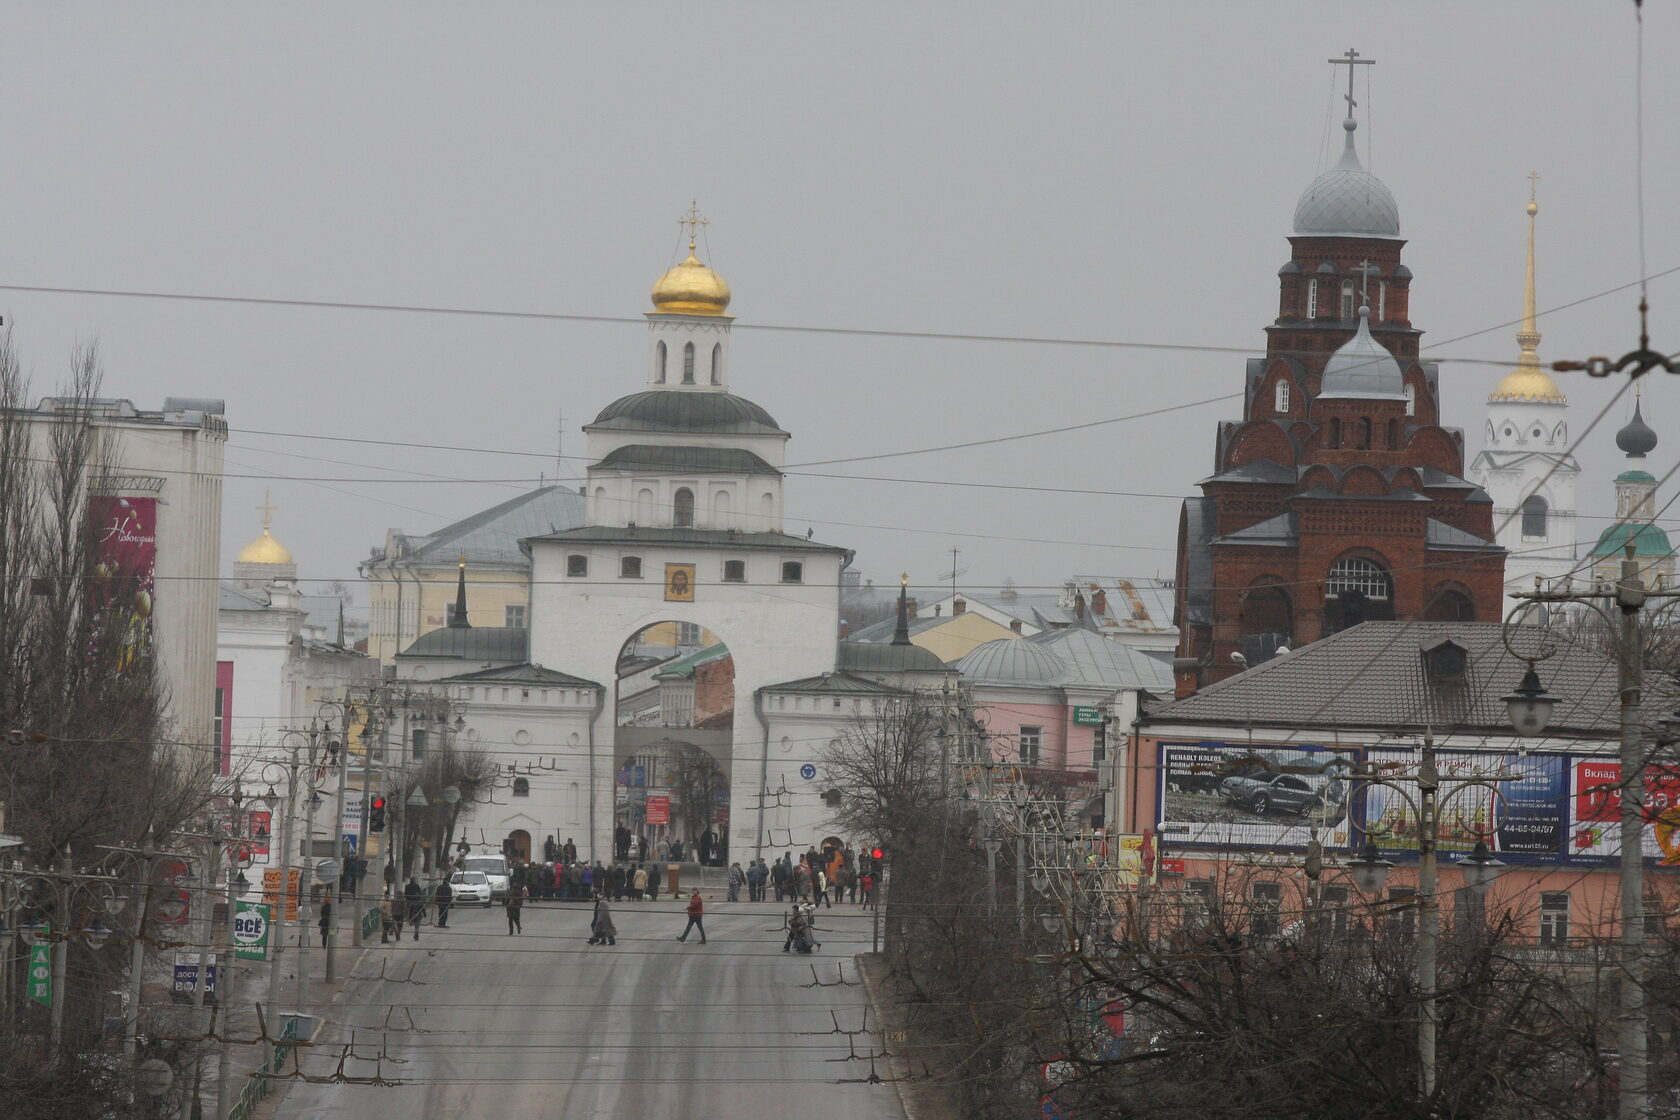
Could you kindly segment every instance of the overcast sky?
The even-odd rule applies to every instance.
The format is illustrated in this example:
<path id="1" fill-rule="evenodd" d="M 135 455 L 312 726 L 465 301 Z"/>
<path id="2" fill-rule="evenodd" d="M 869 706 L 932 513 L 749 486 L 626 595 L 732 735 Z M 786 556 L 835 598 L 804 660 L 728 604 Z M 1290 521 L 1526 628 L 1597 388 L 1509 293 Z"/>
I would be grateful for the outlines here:
<path id="1" fill-rule="evenodd" d="M 284 307 L 0 291 L 0 310 L 44 394 L 77 339 L 100 339 L 110 393 L 154 409 L 170 394 L 227 399 L 226 559 L 255 534 L 265 486 L 279 508 L 274 527 L 309 579 L 348 579 L 389 526 L 425 533 L 552 477 L 559 414 L 568 455 L 582 456 L 580 426 L 614 398 L 642 387 L 648 287 L 680 254 L 676 218 L 694 198 L 709 218 L 708 259 L 734 288 L 733 391 L 763 404 L 792 434 L 790 464 L 887 453 L 1081 423 L 1240 392 L 1242 354 L 763 331 L 773 325 L 1262 348 L 1297 196 L 1335 151 L 1341 107 L 1327 59 L 1352 45 L 1379 63 L 1359 76 L 1361 154 L 1397 195 L 1413 281 L 1411 316 L 1443 365 L 1446 417 L 1479 449 L 1484 398 L 1502 370 L 1450 359 L 1514 359 L 1529 173 L 1540 171 L 1540 306 L 1576 301 L 1636 279 L 1633 3 L 990 4 L 5 4 L 0 49 L 0 283 L 621 317 L 606 323 Z M 933 581 L 958 546 L 970 586 L 1058 584 L 1066 574 L 1171 575 L 1179 499 L 1210 471 L 1215 422 L 1240 411 L 1228 401 L 1156 418 L 988 447 L 810 468 L 831 475 L 1142 492 L 1173 497 L 1086 496 L 790 475 L 787 529 L 854 548 L 867 576 Z M 1680 16 L 1660 2 L 1645 13 L 1649 271 L 1680 266 L 1680 129 Z M 1636 293 L 1621 292 L 1543 317 L 1542 358 L 1622 353 L 1636 345 Z M 1614 432 L 1631 409 L 1622 402 L 1581 447 L 1583 536 L 1595 536 L 1613 510 Z M 1645 413 L 1665 439 L 1647 464 L 1660 477 L 1680 454 L 1680 386 L 1652 376 Z M 1680 351 L 1680 273 L 1651 283 L 1653 344 Z M 1569 375 L 1573 431 L 1579 434 L 1617 386 Z M 524 457 L 324 442 L 319 435 L 523 451 Z M 484 482 L 411 481 L 421 472 Z"/>

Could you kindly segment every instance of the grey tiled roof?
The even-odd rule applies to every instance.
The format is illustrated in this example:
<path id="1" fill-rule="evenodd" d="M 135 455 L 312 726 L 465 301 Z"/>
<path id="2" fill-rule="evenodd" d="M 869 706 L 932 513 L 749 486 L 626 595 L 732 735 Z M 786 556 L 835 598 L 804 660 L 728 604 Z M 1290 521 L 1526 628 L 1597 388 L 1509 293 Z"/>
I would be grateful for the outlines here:
<path id="1" fill-rule="evenodd" d="M 1216 538 L 1213 543 L 1256 546 L 1293 546 L 1299 542 L 1297 516 L 1293 510 L 1277 516 Z"/>
<path id="2" fill-rule="evenodd" d="M 504 666 L 444 677 L 440 680 L 452 683 L 501 683 L 582 688 L 602 688 L 597 682 L 529 663 Z"/>
<path id="3" fill-rule="evenodd" d="M 1245 463 L 1204 480 L 1197 485 L 1205 485 L 1210 483 L 1293 484 L 1299 476 L 1299 469 L 1268 459 L 1258 459 Z"/>
<path id="4" fill-rule="evenodd" d="M 530 539 L 537 541 L 587 543 L 689 545 L 713 548 L 773 549 L 787 551 L 846 552 L 844 548 L 780 533 L 737 533 L 724 530 L 685 528 L 585 526 L 578 528 L 534 535 Z"/>
<path id="5" fill-rule="evenodd" d="M 397 656 L 401 658 L 455 658 L 468 661 L 523 663 L 528 655 L 528 632 L 525 628 L 509 627 L 446 627 L 423 634 Z"/>
<path id="6" fill-rule="evenodd" d="M 1173 684 L 1170 653 L 1142 650 L 1083 629 L 1072 628 L 1044 632 L 1026 640 L 1052 651 L 1069 667 L 1064 682 L 1073 687 L 1084 685 L 1117 689 L 1138 688 L 1153 692 L 1170 694 Z"/>
<path id="7" fill-rule="evenodd" d="M 837 672 L 764 686 L 764 692 L 793 692 L 847 695 L 902 695 L 907 691 L 843 672 Z"/>
<path id="8" fill-rule="evenodd" d="M 755 453 L 743 449 L 662 445 L 637 445 L 617 447 L 590 469 L 599 470 L 643 471 L 665 473 L 675 472 L 753 474 L 766 474 L 780 476 L 781 472 Z"/>
<path id="9" fill-rule="evenodd" d="M 556 485 L 534 490 L 461 520 L 427 536 L 409 537 L 409 560 L 452 566 L 461 555 L 471 563 L 527 567 L 529 562 L 519 546 L 523 538 L 581 526 L 585 520 L 585 498 L 573 488 Z"/>
<path id="10" fill-rule="evenodd" d="M 1436 519 L 1429 517 L 1426 521 L 1426 544 L 1430 549 L 1455 551 L 1504 552 L 1503 547 Z"/>
<path id="11" fill-rule="evenodd" d="M 585 431 L 595 428 L 627 430 L 787 435 L 765 409 L 751 401 L 729 393 L 702 389 L 665 389 L 645 391 L 623 397 L 607 405 Z"/>
<path id="12" fill-rule="evenodd" d="M 1499 623 L 1371 622 L 1354 627 L 1269 660 L 1182 699 L 1150 706 L 1147 723 L 1210 723 L 1281 727 L 1331 727 L 1415 731 L 1427 726 L 1442 734 L 1465 731 L 1512 735 L 1502 696 L 1517 687 L 1526 666 L 1505 650 Z M 1614 737 L 1619 704 L 1616 663 L 1600 651 L 1584 644 L 1564 644 L 1557 655 L 1537 666 L 1544 687 L 1558 699 L 1546 735 L 1597 738 Z M 1467 650 L 1467 669 L 1461 684 L 1432 686 L 1425 678 L 1422 651 L 1446 639 Z M 1658 674 L 1647 674 L 1647 708 L 1656 713 L 1674 707 L 1675 686 Z"/>
<path id="13" fill-rule="evenodd" d="M 884 643 L 861 643 L 850 641 L 838 642 L 837 667 L 840 671 L 853 670 L 864 672 L 946 672 L 946 667 L 934 653 L 919 646 Z"/>

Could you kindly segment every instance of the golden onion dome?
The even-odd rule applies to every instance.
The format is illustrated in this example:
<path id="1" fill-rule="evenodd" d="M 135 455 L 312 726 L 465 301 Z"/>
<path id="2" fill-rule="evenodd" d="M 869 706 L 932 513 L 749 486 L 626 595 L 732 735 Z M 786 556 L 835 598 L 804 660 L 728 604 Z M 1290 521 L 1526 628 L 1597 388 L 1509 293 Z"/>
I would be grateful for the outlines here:
<path id="1" fill-rule="evenodd" d="M 731 298 L 730 288 L 720 276 L 699 261 L 695 255 L 695 244 L 691 240 L 687 259 L 664 273 L 652 288 L 652 300 L 657 313 L 688 315 L 724 316 Z"/>
<path id="2" fill-rule="evenodd" d="M 1520 365 L 1504 376 L 1489 396 L 1488 401 L 1519 401 L 1564 404 L 1567 399 L 1549 372 L 1537 365 Z"/>
<path id="3" fill-rule="evenodd" d="M 294 559 L 290 551 L 271 535 L 269 529 L 265 526 L 261 535 L 246 546 L 237 554 L 236 562 L 253 564 L 294 565 Z"/>

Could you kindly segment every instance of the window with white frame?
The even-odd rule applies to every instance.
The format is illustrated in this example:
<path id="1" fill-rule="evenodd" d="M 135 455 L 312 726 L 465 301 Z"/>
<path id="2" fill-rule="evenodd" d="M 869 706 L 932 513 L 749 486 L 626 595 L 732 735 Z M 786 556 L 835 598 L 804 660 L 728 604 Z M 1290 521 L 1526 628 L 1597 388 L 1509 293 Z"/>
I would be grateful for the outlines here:
<path id="1" fill-rule="evenodd" d="M 526 629 L 527 606 L 523 604 L 506 604 L 504 610 L 504 626 L 511 629 Z"/>
<path id="2" fill-rule="evenodd" d="M 1020 726 L 1018 733 L 1018 746 L 1019 760 L 1022 765 L 1036 766 L 1040 763 L 1042 747 L 1043 730 L 1042 726 Z"/>
<path id="3" fill-rule="evenodd" d="M 786 583 L 800 583 L 803 579 L 803 564 L 799 561 L 784 561 L 781 568 L 781 582 Z"/>
<path id="4" fill-rule="evenodd" d="M 698 646 L 701 641 L 701 627 L 697 624 L 686 622 L 680 622 L 676 623 L 677 631 L 677 640 L 679 646 Z"/>
<path id="5" fill-rule="evenodd" d="M 1567 946 L 1569 935 L 1570 894 L 1566 891 L 1541 892 L 1539 918 L 1539 940 L 1542 945 L 1555 946 Z"/>
<path id="6" fill-rule="evenodd" d="M 1354 293 L 1354 282 L 1350 279 L 1342 281 L 1340 305 L 1340 318 L 1345 319 L 1353 319 L 1355 312 Z"/>
<path id="7" fill-rule="evenodd" d="M 642 561 L 640 557 L 632 556 L 621 557 L 621 578 L 630 579 L 642 579 Z"/>
<path id="8" fill-rule="evenodd" d="M 1290 394 L 1288 381 L 1280 379 L 1275 385 L 1274 396 L 1274 411 L 1281 413 L 1287 413 L 1290 406 Z"/>
<path id="9" fill-rule="evenodd" d="M 1390 597 L 1391 585 L 1389 577 L 1382 567 L 1371 560 L 1359 557 L 1347 557 L 1333 563 L 1326 581 L 1326 597 L 1334 597 L 1349 592 L 1359 592 L 1369 599 L 1386 601 Z"/>
<path id="10" fill-rule="evenodd" d="M 1318 281 L 1315 279 L 1308 281 L 1306 317 L 1310 319 L 1317 317 L 1318 303 Z"/>
<path id="11" fill-rule="evenodd" d="M 723 566 L 723 581 L 728 582 L 744 582 L 746 578 L 745 562 L 741 560 L 726 560 Z"/>

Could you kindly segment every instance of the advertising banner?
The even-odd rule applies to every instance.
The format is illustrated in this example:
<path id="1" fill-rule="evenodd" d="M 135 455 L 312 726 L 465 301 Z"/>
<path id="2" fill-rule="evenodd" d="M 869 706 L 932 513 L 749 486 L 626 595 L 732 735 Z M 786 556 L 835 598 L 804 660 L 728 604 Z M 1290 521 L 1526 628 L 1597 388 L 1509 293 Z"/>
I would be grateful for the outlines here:
<path id="1" fill-rule="evenodd" d="M 252 903 L 240 900 L 235 902 L 235 913 L 232 933 L 234 945 L 233 956 L 238 959 L 267 960 L 272 910 L 268 904 Z"/>
<path id="2" fill-rule="evenodd" d="M 365 794 L 363 790 L 355 788 L 346 788 L 341 809 L 341 834 L 359 836 L 361 832 L 363 809 Z"/>
<path id="3" fill-rule="evenodd" d="M 1436 755 L 1436 769 L 1445 784 L 1437 801 L 1438 835 L 1437 849 L 1443 853 L 1472 851 L 1479 840 L 1495 845 L 1496 794 L 1490 785 L 1461 786 L 1456 783 L 1475 775 L 1500 773 L 1501 754 L 1441 751 Z M 1366 757 L 1372 767 L 1387 774 L 1384 784 L 1363 785 L 1362 831 L 1369 834 L 1381 850 L 1392 852 L 1416 852 L 1419 847 L 1418 823 L 1415 807 L 1419 801 L 1418 786 L 1407 772 L 1415 771 L 1420 753 L 1414 749 L 1374 749 Z"/>
<path id="4" fill-rule="evenodd" d="M 190 1002 L 194 996 L 198 980 L 200 953 L 177 952 L 172 968 L 172 993 L 177 1002 Z M 214 1005 L 217 986 L 218 967 L 216 954 L 209 954 L 209 962 L 203 982 L 204 1002 Z"/>
<path id="5" fill-rule="evenodd" d="M 42 940 L 30 949 L 27 980 L 28 998 L 50 1008 L 53 1002 L 52 945 L 50 941 Z M 41 932 L 42 939 L 50 935 L 52 926 L 44 923 Z"/>
<path id="6" fill-rule="evenodd" d="M 298 918 L 299 887 L 301 876 L 300 868 L 289 868 L 285 897 L 284 922 L 291 923 L 296 922 Z M 263 902 L 270 907 L 270 914 L 275 913 L 281 902 L 281 871 L 277 868 L 264 869 L 263 878 Z"/>
<path id="7" fill-rule="evenodd" d="M 1154 884 L 1158 881 L 1158 861 L 1154 849 L 1153 836 L 1149 834 L 1121 834 L 1114 837 L 1116 862 L 1116 884 L 1119 890 L 1136 891 L 1143 883 Z"/>
<path id="8" fill-rule="evenodd" d="M 1158 748 L 1158 837 L 1161 844 L 1254 847 L 1305 847 L 1314 829 L 1325 848 L 1347 847 L 1351 839 L 1350 804 L 1353 789 L 1345 776 L 1355 761 L 1352 752 L 1313 745 L 1232 744 L 1216 741 L 1161 743 Z"/>
<path id="9" fill-rule="evenodd" d="M 646 798 L 646 822 L 650 825 L 665 825 L 669 823 L 670 817 L 670 798 L 668 793 L 649 793 Z"/>
<path id="10" fill-rule="evenodd" d="M 124 660 L 151 653 L 156 552 L 157 499 L 146 497 L 121 497 L 109 495 L 91 495 L 88 500 L 89 517 L 98 556 L 88 597 L 89 610 L 106 616 L 111 627 L 106 636 L 122 644 Z"/>
<path id="11" fill-rule="evenodd" d="M 1579 857 L 1620 858 L 1619 822 L 1622 768 L 1614 757 L 1576 757 L 1571 763 L 1569 799 L 1572 815 L 1569 854 Z M 1680 772 L 1670 767 L 1648 767 L 1643 776 L 1645 823 L 1642 835 L 1642 855 L 1675 863 L 1680 853 L 1675 834 L 1680 812 Z"/>

